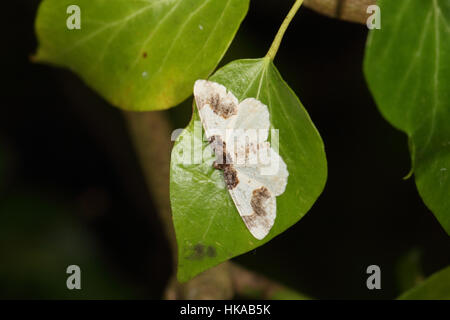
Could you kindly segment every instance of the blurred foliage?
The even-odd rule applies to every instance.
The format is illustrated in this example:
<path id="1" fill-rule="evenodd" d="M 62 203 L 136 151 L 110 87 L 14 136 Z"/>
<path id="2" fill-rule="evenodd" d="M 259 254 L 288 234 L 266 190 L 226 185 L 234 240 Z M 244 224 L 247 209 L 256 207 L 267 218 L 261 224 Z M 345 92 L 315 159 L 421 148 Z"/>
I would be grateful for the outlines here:
<path id="1" fill-rule="evenodd" d="M 402 256 L 399 260 L 396 267 L 396 277 L 397 279 L 399 292 L 403 292 L 410 289 L 414 287 L 424 280 L 423 272 L 421 264 L 422 253 L 419 249 L 415 248 L 409 251 Z"/>
<path id="2" fill-rule="evenodd" d="M 450 266 L 449 266 L 435 273 L 425 280 L 420 284 L 412 289 L 402 294 L 398 299 L 403 300 L 450 300 Z"/>
<path id="3" fill-rule="evenodd" d="M 67 299 L 104 299 L 131 298 L 135 297 L 132 288 L 116 277 L 113 271 L 108 269 L 104 259 L 100 254 L 88 230 L 77 220 L 72 218 L 70 206 L 57 200 L 38 196 L 36 192 L 10 195 L 6 199 L 0 200 L 0 234 L 2 238 L 0 244 L 0 255 L 1 259 L 0 270 L 0 297 L 11 299 Z M 67 267 L 72 264 L 81 266 L 81 290 L 69 290 L 66 286 L 66 280 L 69 275 L 66 271 Z"/>
<path id="4" fill-rule="evenodd" d="M 445 230 L 450 235 L 450 89 L 450 7 L 449 0 L 435 0 L 431 1 L 415 0 L 402 1 L 380 0 L 378 3 L 383 13 L 381 30 L 372 30 L 368 39 L 365 60 L 365 74 L 372 93 L 383 116 L 394 126 L 408 134 L 412 163 L 411 173 L 414 173 L 417 187 L 425 203 L 433 212 Z"/>
<path id="5" fill-rule="evenodd" d="M 311 298 L 307 296 L 290 289 L 281 289 L 283 290 L 278 290 L 273 293 L 271 299 L 276 300 L 311 300 Z"/>

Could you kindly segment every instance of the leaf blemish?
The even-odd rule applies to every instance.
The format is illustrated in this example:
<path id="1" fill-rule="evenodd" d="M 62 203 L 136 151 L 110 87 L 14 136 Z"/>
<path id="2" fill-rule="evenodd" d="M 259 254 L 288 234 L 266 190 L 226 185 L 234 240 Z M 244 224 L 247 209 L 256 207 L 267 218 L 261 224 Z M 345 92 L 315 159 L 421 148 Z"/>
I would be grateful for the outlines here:
<path id="1" fill-rule="evenodd" d="M 191 255 L 189 257 L 190 259 L 194 259 L 196 260 L 201 259 L 204 257 L 205 253 L 205 246 L 202 244 L 198 243 L 193 247 L 193 251 Z"/>
<path id="2" fill-rule="evenodd" d="M 208 246 L 207 248 L 204 244 L 199 243 L 192 247 L 193 250 L 191 254 L 186 258 L 193 260 L 200 260 L 204 258 L 207 256 L 212 258 L 216 256 L 216 249 L 212 246 Z"/>
<path id="3" fill-rule="evenodd" d="M 143 52 L 142 56 L 144 59 L 147 58 L 147 52 Z"/>
<path id="4" fill-rule="evenodd" d="M 207 253 L 208 257 L 212 257 L 211 258 L 216 256 L 216 251 L 214 247 L 212 246 L 208 246 L 207 251 Z"/>

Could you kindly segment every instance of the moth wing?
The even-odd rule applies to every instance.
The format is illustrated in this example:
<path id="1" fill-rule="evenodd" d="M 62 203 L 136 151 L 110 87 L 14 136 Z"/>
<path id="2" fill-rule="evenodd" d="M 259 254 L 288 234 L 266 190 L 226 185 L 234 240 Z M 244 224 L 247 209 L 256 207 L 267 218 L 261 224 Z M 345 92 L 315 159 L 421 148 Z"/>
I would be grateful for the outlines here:
<path id="1" fill-rule="evenodd" d="M 215 135 L 220 137 L 224 142 L 225 138 L 225 129 L 234 127 L 232 126 L 237 117 L 238 109 L 238 101 L 236 97 L 222 85 L 215 82 L 204 80 L 197 80 L 194 85 L 194 95 L 197 107 L 203 127 L 204 127 L 206 136 L 208 139 Z"/>
<path id="2" fill-rule="evenodd" d="M 234 124 L 234 129 L 226 132 L 225 140 L 227 147 L 227 151 L 230 155 L 233 161 L 233 164 L 242 165 L 249 160 L 256 160 L 257 156 L 255 149 L 267 144 L 271 145 L 267 142 L 270 125 L 270 123 L 268 107 L 255 98 L 247 98 L 240 103 L 238 107 L 238 114 Z"/>
<path id="3" fill-rule="evenodd" d="M 246 131 L 247 136 L 251 142 L 261 142 L 268 140 L 268 134 L 270 126 L 270 119 L 268 107 L 258 100 L 254 98 L 247 98 L 239 103 L 238 110 L 238 114 L 234 126 L 234 130 L 242 130 Z M 254 135 L 255 131 L 259 137 L 257 141 L 254 139 Z"/>
<path id="4" fill-rule="evenodd" d="M 238 184 L 233 188 L 228 190 L 237 209 L 247 228 L 254 237 L 259 240 L 263 239 L 270 231 L 274 223 L 276 216 L 276 199 L 274 194 L 262 183 L 248 176 L 241 172 L 237 171 Z"/>
<path id="5" fill-rule="evenodd" d="M 286 187 L 289 174 L 286 164 L 280 155 L 271 147 L 269 142 L 265 141 L 260 143 L 250 143 L 244 146 L 237 146 L 230 154 L 234 165 L 237 171 L 262 183 L 276 196 L 278 196 L 284 193 Z"/>

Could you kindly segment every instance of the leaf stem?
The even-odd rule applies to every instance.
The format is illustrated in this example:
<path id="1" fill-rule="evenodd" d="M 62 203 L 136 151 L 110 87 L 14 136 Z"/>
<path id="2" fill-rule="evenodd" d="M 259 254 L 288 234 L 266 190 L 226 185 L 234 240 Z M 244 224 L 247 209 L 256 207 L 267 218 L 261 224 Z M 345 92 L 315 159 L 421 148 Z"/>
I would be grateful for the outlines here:
<path id="1" fill-rule="evenodd" d="M 279 29 L 269 50 L 266 55 L 266 59 L 267 58 L 273 61 L 275 57 L 283 37 L 285 32 L 291 21 L 297 12 L 303 2 L 303 0 L 296 0 L 296 1 L 288 13 L 282 24 Z"/>

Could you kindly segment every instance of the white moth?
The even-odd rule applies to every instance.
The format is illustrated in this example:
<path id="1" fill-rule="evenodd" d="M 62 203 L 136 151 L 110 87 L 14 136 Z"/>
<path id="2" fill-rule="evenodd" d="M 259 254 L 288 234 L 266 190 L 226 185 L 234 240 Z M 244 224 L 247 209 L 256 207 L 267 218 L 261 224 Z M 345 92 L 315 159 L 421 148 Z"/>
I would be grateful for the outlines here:
<path id="1" fill-rule="evenodd" d="M 287 166 L 279 154 L 271 148 L 268 138 L 270 123 L 268 107 L 256 99 L 248 98 L 240 102 L 235 96 L 222 85 L 215 82 L 203 80 L 196 80 L 194 87 L 194 94 L 201 121 L 207 137 L 216 157 L 213 167 L 223 170 L 225 184 L 238 211 L 249 231 L 256 238 L 261 240 L 268 234 L 274 223 L 276 216 L 276 196 L 280 195 L 285 191 L 288 175 Z"/>

